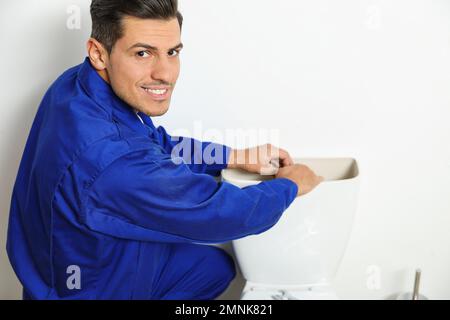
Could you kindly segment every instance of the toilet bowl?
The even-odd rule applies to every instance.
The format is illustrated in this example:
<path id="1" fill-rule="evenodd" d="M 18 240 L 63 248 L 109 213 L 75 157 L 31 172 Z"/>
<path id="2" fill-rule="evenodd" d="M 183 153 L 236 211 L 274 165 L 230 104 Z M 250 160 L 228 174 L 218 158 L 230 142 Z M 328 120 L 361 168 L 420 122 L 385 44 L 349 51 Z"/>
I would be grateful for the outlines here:
<path id="1" fill-rule="evenodd" d="M 246 282 L 240 298 L 254 300 L 337 299 L 332 283 L 344 254 L 349 239 L 356 210 L 360 176 L 357 161 L 352 158 L 300 158 L 293 161 L 306 165 L 319 175 L 324 177 L 324 181 L 309 193 L 295 199 L 274 226 L 261 234 L 248 236 L 232 242 L 234 252 L 240 270 Z M 221 176 L 223 181 L 233 184 L 241 188 L 256 184 L 275 177 L 255 174 L 236 169 L 224 169 Z"/>

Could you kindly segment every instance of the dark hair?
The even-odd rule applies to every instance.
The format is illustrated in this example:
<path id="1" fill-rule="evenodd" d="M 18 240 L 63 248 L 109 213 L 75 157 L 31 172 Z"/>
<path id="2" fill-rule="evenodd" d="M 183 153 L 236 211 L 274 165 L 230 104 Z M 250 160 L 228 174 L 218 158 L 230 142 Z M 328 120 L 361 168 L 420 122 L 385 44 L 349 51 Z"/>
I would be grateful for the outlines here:
<path id="1" fill-rule="evenodd" d="M 92 32 L 91 37 L 103 44 L 110 54 L 116 42 L 123 36 L 123 29 L 122 20 L 126 15 L 144 19 L 157 19 L 168 20 L 177 17 L 181 29 L 182 27 L 183 17 L 178 10 L 178 0 L 92 0 L 90 9 L 92 20 Z"/>

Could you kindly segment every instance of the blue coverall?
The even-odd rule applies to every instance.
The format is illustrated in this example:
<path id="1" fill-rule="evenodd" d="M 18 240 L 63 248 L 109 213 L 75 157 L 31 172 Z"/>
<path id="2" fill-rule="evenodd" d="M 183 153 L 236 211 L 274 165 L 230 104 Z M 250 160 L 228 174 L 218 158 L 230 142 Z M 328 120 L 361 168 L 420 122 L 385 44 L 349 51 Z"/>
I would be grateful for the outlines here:
<path id="1" fill-rule="evenodd" d="M 173 162 L 171 151 L 178 142 L 167 134 L 163 127 L 156 128 L 149 117 L 141 113 L 144 125 L 133 109 L 116 95 L 109 84 L 102 79 L 87 59 L 83 63 L 64 72 L 50 87 L 40 104 L 27 141 L 12 194 L 8 231 L 7 250 L 10 261 L 17 276 L 24 288 L 24 297 L 31 299 L 213 299 L 223 292 L 236 274 L 232 259 L 220 248 L 202 244 L 220 243 L 263 232 L 273 226 L 297 195 L 297 185 L 288 179 L 275 179 L 242 189 L 225 182 L 218 182 L 214 179 L 225 166 L 230 147 L 214 144 L 214 149 L 223 151 L 225 161 L 218 163 Z M 191 140 L 203 150 L 211 143 Z"/>

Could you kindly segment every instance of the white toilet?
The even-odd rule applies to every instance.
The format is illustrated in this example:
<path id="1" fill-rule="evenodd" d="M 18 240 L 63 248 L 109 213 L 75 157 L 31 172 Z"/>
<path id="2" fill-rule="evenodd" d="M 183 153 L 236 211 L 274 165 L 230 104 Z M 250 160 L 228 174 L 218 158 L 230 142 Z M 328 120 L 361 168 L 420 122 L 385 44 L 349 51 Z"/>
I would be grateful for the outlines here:
<path id="1" fill-rule="evenodd" d="M 233 241 L 233 247 L 238 264 L 246 283 L 241 296 L 242 300 L 277 300 L 338 299 L 332 287 L 332 282 L 344 253 L 348 242 L 356 209 L 359 184 L 359 172 L 357 161 L 351 158 L 301 158 L 294 161 L 307 165 L 318 175 L 322 176 L 326 179 L 311 192 L 296 199 L 284 213 L 276 225 L 262 234 L 250 236 Z M 222 180 L 243 188 L 274 177 L 248 173 L 240 170 L 226 168 L 222 173 Z"/>

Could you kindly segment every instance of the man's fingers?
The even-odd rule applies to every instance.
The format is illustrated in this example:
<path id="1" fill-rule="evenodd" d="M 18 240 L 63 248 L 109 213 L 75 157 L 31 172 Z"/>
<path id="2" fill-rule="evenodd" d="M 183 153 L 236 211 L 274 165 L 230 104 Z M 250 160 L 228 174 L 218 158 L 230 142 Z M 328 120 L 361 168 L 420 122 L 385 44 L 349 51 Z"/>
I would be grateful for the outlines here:
<path id="1" fill-rule="evenodd" d="M 286 150 L 276 147 L 270 144 L 266 144 L 259 147 L 259 151 L 260 161 L 262 160 L 261 165 L 268 162 L 271 166 L 276 159 L 278 167 L 283 167 L 287 166 L 294 165 L 294 161 L 290 155 Z"/>
<path id="2" fill-rule="evenodd" d="M 290 155 L 287 151 L 283 149 L 279 149 L 279 156 L 281 164 L 284 168 L 284 166 L 289 166 L 294 164 L 294 162 Z"/>
<path id="3" fill-rule="evenodd" d="M 278 168 L 280 167 L 280 163 L 279 159 L 271 159 L 269 162 L 269 166 L 273 167 Z"/>

